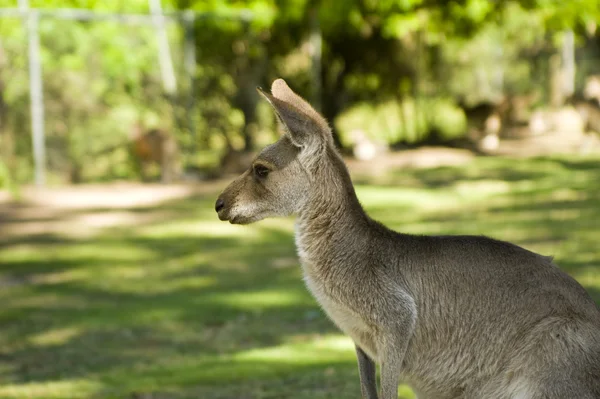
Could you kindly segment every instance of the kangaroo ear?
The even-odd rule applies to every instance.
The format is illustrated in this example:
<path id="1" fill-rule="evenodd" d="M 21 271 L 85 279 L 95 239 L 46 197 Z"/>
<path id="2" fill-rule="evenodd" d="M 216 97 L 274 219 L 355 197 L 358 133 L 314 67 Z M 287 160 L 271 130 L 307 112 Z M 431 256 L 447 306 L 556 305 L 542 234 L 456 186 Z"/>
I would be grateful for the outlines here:
<path id="1" fill-rule="evenodd" d="M 269 102 L 274 109 L 279 121 L 285 132 L 296 146 L 306 148 L 318 146 L 322 146 L 328 143 L 333 143 L 332 138 L 331 131 L 325 119 L 304 100 L 290 89 L 282 79 L 276 79 L 272 85 L 272 95 L 260 88 L 256 88 L 262 96 Z"/>

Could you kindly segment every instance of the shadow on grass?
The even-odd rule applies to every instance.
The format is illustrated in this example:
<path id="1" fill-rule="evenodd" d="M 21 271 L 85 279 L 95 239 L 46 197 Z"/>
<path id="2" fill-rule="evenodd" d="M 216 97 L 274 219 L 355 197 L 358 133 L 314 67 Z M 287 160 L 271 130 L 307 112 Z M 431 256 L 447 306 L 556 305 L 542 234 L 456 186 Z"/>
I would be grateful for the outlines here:
<path id="1" fill-rule="evenodd" d="M 490 157 L 478 158 L 467 164 L 460 166 L 444 166 L 432 168 L 412 169 L 405 169 L 401 168 L 393 169 L 383 176 L 377 184 L 396 186 L 406 184 L 419 187 L 436 188 L 452 186 L 457 182 L 488 180 L 496 180 L 511 183 L 523 181 L 540 181 L 546 179 L 563 178 L 567 176 L 576 176 L 580 174 L 586 176 L 598 176 L 600 172 L 600 161 L 596 159 L 574 159 L 558 156 L 556 157 L 543 157 L 519 159 L 514 159 L 499 157 Z M 368 175 L 363 175 L 359 172 L 354 180 L 359 183 L 373 184 L 373 178 Z"/>
<path id="2" fill-rule="evenodd" d="M 0 315 L 0 322 L 4 327 L 0 335 L 0 381 L 4 384 L 26 384 L 85 378 L 101 381 L 107 388 L 106 395 L 162 389 L 169 386 L 186 391 L 178 386 L 218 385 L 240 379 L 259 379 L 265 376 L 291 375 L 304 369 L 322 370 L 336 364 L 337 354 L 323 364 L 285 364 L 285 355 L 268 360 L 231 358 L 240 352 L 283 346 L 292 336 L 298 343 L 335 331 L 303 286 L 294 252 L 292 234 L 273 229 L 257 227 L 247 232 L 258 236 L 252 239 L 223 236 L 162 234 L 158 236 L 140 234 L 130 231 L 103 235 L 91 240 L 76 240 L 57 236 L 37 242 L 31 236 L 4 244 L 8 248 L 22 244 L 32 245 L 35 253 L 15 259 L 0 258 L 3 279 L 13 282 L 2 297 L 4 310 Z M 192 204 L 200 199 L 194 198 L 179 204 L 183 221 Z M 342 363 L 354 370 L 354 363 L 345 359 Z"/>
<path id="3" fill-rule="evenodd" d="M 240 399 L 245 398 L 335 398 L 358 397 L 358 377 L 350 341 L 341 339 L 302 284 L 290 225 L 257 224 L 251 227 L 233 227 L 217 222 L 213 209 L 214 195 L 175 200 L 156 207 L 117 209 L 141 215 L 160 214 L 154 219 L 142 219 L 134 226 L 108 228 L 91 237 L 71 238 L 58 234 L 6 237 L 0 240 L 0 325 L 0 397 L 50 397 L 50 389 L 42 386 L 59 381 L 86 380 L 100 384 L 87 396 L 99 398 L 123 397 Z M 487 158 L 466 166 L 425 170 L 393 170 L 376 185 L 369 183 L 365 206 L 375 218 L 406 232 L 434 234 L 484 234 L 511 241 L 541 253 L 555 255 L 558 264 L 581 281 L 596 301 L 600 301 L 600 253 L 596 245 L 600 240 L 600 170 L 596 161 L 549 158 L 516 161 Z M 391 199 L 406 187 L 417 194 L 397 206 Z M 484 192 L 475 182 L 502 181 L 501 191 Z M 52 222 L 72 220 L 80 210 L 54 215 Z M 115 209 L 94 208 L 83 212 L 99 214 L 110 213 Z M 33 384 L 43 384 L 36 396 L 26 389 Z M 4 394 L 1 385 L 16 387 L 13 394 Z M 429 208 L 418 201 L 420 195 L 428 199 Z M 436 207 L 449 197 L 451 205 Z"/>

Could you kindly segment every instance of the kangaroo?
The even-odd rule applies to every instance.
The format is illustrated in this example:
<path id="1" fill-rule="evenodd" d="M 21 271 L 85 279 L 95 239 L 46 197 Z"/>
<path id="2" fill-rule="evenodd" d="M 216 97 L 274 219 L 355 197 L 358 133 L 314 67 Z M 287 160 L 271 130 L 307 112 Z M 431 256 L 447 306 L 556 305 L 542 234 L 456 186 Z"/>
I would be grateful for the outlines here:
<path id="1" fill-rule="evenodd" d="M 272 216 L 297 215 L 295 239 L 306 285 L 332 321 L 355 342 L 362 395 L 363 399 L 377 399 L 376 364 L 380 366 L 380 391 L 382 399 L 396 399 L 400 380 L 411 386 L 419 398 L 508 399 L 587 399 L 600 398 L 600 310 L 581 285 L 553 264 L 552 258 L 534 253 L 510 243 L 479 236 L 421 236 L 398 233 L 371 219 L 361 207 L 347 169 L 334 144 L 328 123 L 304 100 L 292 91 L 282 79 L 272 83 L 271 93 L 258 89 L 273 108 L 284 134 L 279 140 L 261 151 L 248 170 L 231 183 L 218 197 L 215 206 L 219 219 L 235 224 L 247 224 Z"/>
<path id="2" fill-rule="evenodd" d="M 130 146 L 130 152 L 143 181 L 147 180 L 147 169 L 154 163 L 160 165 L 161 175 L 161 181 L 165 183 L 173 182 L 178 174 L 177 156 L 178 150 L 176 140 L 167 131 L 160 129 L 153 129 L 145 130 L 137 123 L 133 129 Z"/>
<path id="3" fill-rule="evenodd" d="M 594 75 L 587 78 L 585 84 L 584 89 L 582 94 L 576 93 L 571 96 L 567 99 L 566 103 L 573 106 L 579 115 L 581 119 L 583 126 L 584 139 L 583 139 L 579 149 L 583 153 L 589 151 L 590 147 L 593 146 L 594 135 L 600 135 L 600 76 Z"/>
<path id="4" fill-rule="evenodd" d="M 498 149 L 500 132 L 503 124 L 505 109 L 505 100 L 499 104 L 495 104 L 490 102 L 485 102 L 472 106 L 467 105 L 463 100 L 458 105 L 463 111 L 465 115 L 467 123 L 467 136 L 475 145 L 478 151 L 487 152 L 492 152 Z"/>

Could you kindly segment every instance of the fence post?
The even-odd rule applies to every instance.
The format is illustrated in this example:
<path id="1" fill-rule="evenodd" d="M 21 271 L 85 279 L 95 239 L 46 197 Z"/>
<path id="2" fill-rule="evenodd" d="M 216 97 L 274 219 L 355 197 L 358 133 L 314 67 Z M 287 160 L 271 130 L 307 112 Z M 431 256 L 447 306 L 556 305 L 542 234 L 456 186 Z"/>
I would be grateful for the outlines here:
<path id="1" fill-rule="evenodd" d="M 19 0 L 19 7 L 23 15 L 27 19 L 29 71 L 31 113 L 32 140 L 35 176 L 35 184 L 38 186 L 44 186 L 46 182 L 46 164 L 44 122 L 43 91 L 42 86 L 42 73 L 40 55 L 40 50 L 38 26 L 39 20 L 39 13 L 35 10 L 30 9 L 28 0 Z"/>
<path id="2" fill-rule="evenodd" d="M 149 0 L 149 4 L 154 23 L 155 25 L 158 48 L 159 62 L 164 89 L 167 95 L 171 96 L 175 94 L 177 87 L 173 64 L 169 46 L 168 37 L 165 25 L 165 21 L 160 0 Z"/>
<path id="3" fill-rule="evenodd" d="M 574 94 L 575 88 L 575 76 L 576 72 L 575 59 L 575 51 L 574 34 L 572 30 L 567 30 L 563 32 L 562 53 L 562 71 L 563 75 L 562 77 L 563 81 L 562 88 L 563 96 L 568 97 Z"/>
<path id="4" fill-rule="evenodd" d="M 196 92 L 195 94 L 196 78 L 196 53 L 195 30 L 195 13 L 188 9 L 184 14 L 183 20 L 184 22 L 184 67 L 188 81 L 188 85 L 186 109 L 186 113 L 188 128 L 192 141 L 190 148 L 195 150 L 197 145 L 196 130 L 194 114 Z"/>

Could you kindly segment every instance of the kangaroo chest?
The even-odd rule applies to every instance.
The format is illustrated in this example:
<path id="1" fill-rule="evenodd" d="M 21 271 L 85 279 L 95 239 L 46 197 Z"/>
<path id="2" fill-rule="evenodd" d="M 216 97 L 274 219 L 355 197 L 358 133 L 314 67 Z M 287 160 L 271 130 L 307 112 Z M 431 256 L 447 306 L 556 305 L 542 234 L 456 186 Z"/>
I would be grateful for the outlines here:
<path id="1" fill-rule="evenodd" d="M 339 244 L 342 240 L 338 237 L 334 238 L 330 236 L 326 239 L 319 239 L 316 234 L 307 234 L 301 223 L 297 223 L 295 241 L 303 272 L 305 284 L 330 319 L 373 359 L 377 359 L 377 353 L 374 341 L 374 326 L 366 318 L 370 312 L 365 307 L 366 298 L 361 298 L 356 289 L 364 283 L 363 278 L 347 267 L 351 265 L 344 263 L 342 256 L 336 256 L 337 251 L 329 246 L 333 240 Z M 345 250 L 337 248 L 347 255 L 347 245 Z"/>
<path id="2" fill-rule="evenodd" d="M 354 304 L 343 299 L 345 292 L 340 292 L 343 288 L 332 286 L 321 280 L 310 271 L 311 266 L 303 263 L 304 279 L 306 286 L 321 306 L 327 315 L 336 325 L 341 330 L 374 359 L 377 359 L 377 352 L 373 338 L 373 328 L 363 316 Z"/>

